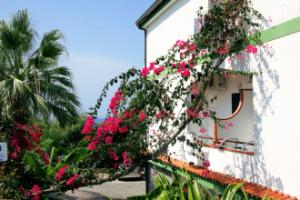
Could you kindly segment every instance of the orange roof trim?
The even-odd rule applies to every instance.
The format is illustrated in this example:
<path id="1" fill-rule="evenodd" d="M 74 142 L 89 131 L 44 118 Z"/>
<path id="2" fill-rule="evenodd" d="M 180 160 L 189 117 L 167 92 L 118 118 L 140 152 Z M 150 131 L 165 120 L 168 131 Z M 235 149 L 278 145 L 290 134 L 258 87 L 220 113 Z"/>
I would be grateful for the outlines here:
<path id="1" fill-rule="evenodd" d="M 185 162 L 175 159 L 170 159 L 166 157 L 159 157 L 159 161 L 160 160 L 165 163 L 170 164 L 171 164 L 176 167 L 185 169 L 187 171 L 209 180 L 216 181 L 221 184 L 224 185 L 234 184 L 237 183 L 244 182 L 244 190 L 250 195 L 256 197 L 262 198 L 266 195 L 269 197 L 274 198 L 278 200 L 297 200 L 297 198 L 296 197 L 292 197 L 276 190 L 271 189 L 258 184 L 253 183 L 240 179 L 236 178 L 232 176 L 213 171 L 210 170 L 210 174 L 209 172 L 206 176 L 202 175 L 205 174 L 206 169 L 201 168 L 193 166 Z"/>

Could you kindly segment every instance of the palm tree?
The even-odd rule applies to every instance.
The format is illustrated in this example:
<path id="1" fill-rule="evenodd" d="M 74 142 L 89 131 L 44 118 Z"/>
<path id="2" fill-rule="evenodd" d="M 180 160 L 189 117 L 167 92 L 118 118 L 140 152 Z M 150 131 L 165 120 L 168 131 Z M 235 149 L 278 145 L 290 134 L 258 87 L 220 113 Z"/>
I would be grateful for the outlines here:
<path id="1" fill-rule="evenodd" d="M 31 25 L 27 10 L 21 10 L 8 22 L 4 21 L 0 21 L 0 115 L 1 119 L 22 123 L 26 123 L 31 117 L 44 118 L 56 118 L 62 125 L 68 123 L 78 116 L 77 108 L 80 104 L 78 98 L 74 93 L 74 87 L 71 78 L 71 72 L 67 67 L 59 66 L 59 58 L 67 51 L 60 41 L 63 36 L 57 29 L 44 34 L 39 45 L 35 46 L 37 35 Z"/>

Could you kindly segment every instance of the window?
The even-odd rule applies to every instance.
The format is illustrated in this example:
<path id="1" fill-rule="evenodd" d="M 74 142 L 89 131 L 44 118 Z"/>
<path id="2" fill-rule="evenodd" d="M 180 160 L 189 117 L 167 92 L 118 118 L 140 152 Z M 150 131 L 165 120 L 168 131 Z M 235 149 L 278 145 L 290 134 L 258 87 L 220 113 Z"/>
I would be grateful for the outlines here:
<path id="1" fill-rule="evenodd" d="M 232 98 L 231 96 L 232 102 L 232 113 L 233 113 L 237 110 L 240 100 L 240 93 L 232 93 Z"/>
<path id="2" fill-rule="evenodd" d="M 230 77 L 225 80 L 220 77 L 216 77 L 213 84 L 211 84 L 207 93 L 208 100 L 216 96 L 217 98 L 211 105 L 211 110 L 215 111 L 217 119 L 216 121 L 210 118 L 204 119 L 202 127 L 208 131 L 199 135 L 204 146 L 222 149 L 225 150 L 253 155 L 254 149 L 253 118 L 253 112 L 252 79 L 249 79 L 249 76 L 241 75 L 230 75 Z M 189 132 L 199 133 L 200 127 L 196 124 L 189 124 Z"/>

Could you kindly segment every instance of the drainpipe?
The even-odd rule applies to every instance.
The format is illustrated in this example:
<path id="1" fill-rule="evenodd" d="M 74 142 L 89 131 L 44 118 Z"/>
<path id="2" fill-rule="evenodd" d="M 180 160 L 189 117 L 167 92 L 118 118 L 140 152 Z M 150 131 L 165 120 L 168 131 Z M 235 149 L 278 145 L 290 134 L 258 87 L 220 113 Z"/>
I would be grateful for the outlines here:
<path id="1" fill-rule="evenodd" d="M 146 189 L 146 193 L 149 193 L 153 188 L 152 182 L 151 179 L 151 167 L 148 161 L 149 160 L 151 160 L 151 156 L 147 156 L 147 160 L 145 166 L 145 174 Z M 146 28 L 142 27 L 138 25 L 138 28 L 143 31 L 144 31 L 144 66 L 147 66 L 147 32 Z"/>
<path id="2" fill-rule="evenodd" d="M 140 27 L 138 28 L 144 31 L 144 66 L 147 66 L 147 31 L 144 27 Z"/>

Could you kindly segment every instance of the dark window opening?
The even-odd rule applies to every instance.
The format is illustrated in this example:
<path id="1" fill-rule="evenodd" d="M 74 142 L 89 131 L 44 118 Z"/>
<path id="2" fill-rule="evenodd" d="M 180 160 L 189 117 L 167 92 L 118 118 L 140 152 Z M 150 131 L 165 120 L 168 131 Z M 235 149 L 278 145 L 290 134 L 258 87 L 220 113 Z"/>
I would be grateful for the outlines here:
<path id="1" fill-rule="evenodd" d="M 237 108 L 239 104 L 240 98 L 240 93 L 232 93 L 232 113 L 234 113 Z"/>

